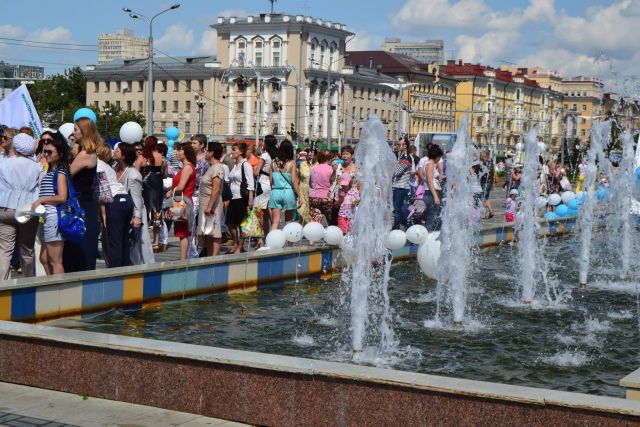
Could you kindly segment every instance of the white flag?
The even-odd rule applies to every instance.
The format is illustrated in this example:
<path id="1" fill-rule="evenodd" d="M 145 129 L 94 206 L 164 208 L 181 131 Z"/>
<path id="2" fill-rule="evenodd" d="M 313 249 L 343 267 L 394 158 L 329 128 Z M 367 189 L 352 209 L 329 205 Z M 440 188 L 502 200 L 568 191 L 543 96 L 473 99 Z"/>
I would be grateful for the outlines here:
<path id="1" fill-rule="evenodd" d="M 42 132 L 42 125 L 37 112 L 34 106 L 28 90 L 25 84 L 21 84 L 18 88 L 11 92 L 10 94 L 0 101 L 0 123 L 13 128 L 20 128 L 24 126 L 30 127 L 34 133 L 35 138 L 39 139 Z"/>

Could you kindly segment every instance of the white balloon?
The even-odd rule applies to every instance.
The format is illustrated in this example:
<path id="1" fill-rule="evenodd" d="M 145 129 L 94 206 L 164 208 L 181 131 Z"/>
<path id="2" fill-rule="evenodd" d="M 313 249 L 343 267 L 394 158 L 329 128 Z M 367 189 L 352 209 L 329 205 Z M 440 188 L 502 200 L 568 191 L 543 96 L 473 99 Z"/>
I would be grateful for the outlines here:
<path id="1" fill-rule="evenodd" d="M 294 243 L 300 241 L 302 238 L 302 232 L 303 228 L 302 225 L 297 222 L 291 222 L 286 224 L 282 230 L 285 234 L 287 241 Z"/>
<path id="2" fill-rule="evenodd" d="M 72 123 L 64 123 L 58 128 L 58 132 L 60 132 L 65 139 L 68 145 L 71 146 L 72 143 L 69 137 L 74 131 L 74 124 Z"/>
<path id="3" fill-rule="evenodd" d="M 343 258 L 347 265 L 351 264 L 355 261 L 356 257 L 356 252 L 355 243 L 352 235 L 348 234 L 349 235 L 344 235 L 341 241 L 340 245 L 342 258 Z"/>
<path id="4" fill-rule="evenodd" d="M 272 230 L 266 235 L 265 242 L 266 246 L 272 249 L 279 249 L 284 247 L 286 243 L 286 236 L 283 230 Z"/>
<path id="5" fill-rule="evenodd" d="M 440 254 L 440 242 L 437 238 L 440 232 L 435 232 L 430 234 L 426 241 L 418 247 L 417 259 L 422 272 L 432 279 L 437 280 L 438 278 L 437 272 L 438 272 L 437 268 Z"/>
<path id="6" fill-rule="evenodd" d="M 341 243 L 343 238 L 343 232 L 339 227 L 335 226 L 328 226 L 324 233 L 324 239 L 327 244 L 332 245 L 337 245 Z"/>
<path id="7" fill-rule="evenodd" d="M 552 194 L 548 197 L 548 201 L 549 205 L 554 206 L 556 206 L 560 204 L 562 200 L 559 194 Z"/>
<path id="8" fill-rule="evenodd" d="M 535 201 L 534 206 L 535 204 L 535 208 L 540 209 L 546 207 L 547 203 L 548 203 L 547 198 L 546 198 L 542 196 L 538 196 Z"/>
<path id="9" fill-rule="evenodd" d="M 405 246 L 407 239 L 406 233 L 401 230 L 391 230 L 387 236 L 385 243 L 385 247 L 390 250 L 394 251 L 399 249 Z"/>
<path id="10" fill-rule="evenodd" d="M 320 241 L 323 237 L 325 232 L 324 228 L 321 223 L 315 222 L 308 222 L 304 227 L 302 231 L 304 237 L 310 241 Z"/>
<path id="11" fill-rule="evenodd" d="M 143 130 L 141 126 L 136 122 L 131 121 L 123 124 L 120 129 L 119 134 L 121 141 L 128 143 L 133 143 L 141 141 L 143 136 Z"/>
<path id="12" fill-rule="evenodd" d="M 412 243 L 420 245 L 425 242 L 429 234 L 427 229 L 422 225 L 416 224 L 408 228 L 406 232 L 406 238 Z"/>
<path id="13" fill-rule="evenodd" d="M 574 198 L 575 198 L 575 194 L 571 191 L 564 191 L 561 197 L 562 202 L 568 205 L 570 200 Z"/>
<path id="14" fill-rule="evenodd" d="M 521 152 L 523 147 L 522 143 L 519 142 L 515 144 L 515 148 L 516 152 Z"/>

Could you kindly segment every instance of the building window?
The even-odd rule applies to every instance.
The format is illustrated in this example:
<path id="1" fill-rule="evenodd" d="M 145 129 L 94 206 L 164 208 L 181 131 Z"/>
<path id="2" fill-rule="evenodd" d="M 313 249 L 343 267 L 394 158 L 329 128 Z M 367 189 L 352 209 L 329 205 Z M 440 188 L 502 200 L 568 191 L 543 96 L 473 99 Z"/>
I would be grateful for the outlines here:
<path id="1" fill-rule="evenodd" d="M 244 132 L 244 126 L 242 122 L 237 122 L 236 129 L 236 133 L 239 134 L 243 134 Z"/>
<path id="2" fill-rule="evenodd" d="M 204 80 L 200 80 L 198 81 L 199 91 L 204 91 Z"/>
<path id="3" fill-rule="evenodd" d="M 516 91 L 516 100 L 519 101 L 520 101 L 521 97 L 521 89 L 518 88 Z"/>
<path id="4" fill-rule="evenodd" d="M 175 100 L 174 102 L 173 100 L 173 108 L 172 112 L 175 113 L 177 113 L 179 109 L 179 101 Z"/>
<path id="5" fill-rule="evenodd" d="M 104 92 L 106 93 L 110 92 L 110 82 L 105 82 L 104 85 L 105 83 L 105 88 Z"/>
<path id="6" fill-rule="evenodd" d="M 132 107 L 132 101 L 128 100 L 127 103 L 127 111 L 131 111 Z"/>
<path id="7" fill-rule="evenodd" d="M 161 90 L 162 92 L 166 92 L 167 90 L 167 82 L 168 81 L 164 80 L 160 82 L 161 84 Z"/>
<path id="8" fill-rule="evenodd" d="M 99 91 L 99 84 L 98 82 L 94 82 L 93 85 L 93 92 L 96 93 Z"/>
<path id="9" fill-rule="evenodd" d="M 172 91 L 177 92 L 179 91 L 179 82 L 178 80 L 174 80 L 173 82 L 174 86 L 174 90 Z"/>
<path id="10" fill-rule="evenodd" d="M 185 132 L 187 133 L 191 133 L 191 122 L 185 122 Z"/>
<path id="11" fill-rule="evenodd" d="M 161 103 L 161 112 L 164 113 L 166 112 L 167 105 L 167 101 L 166 100 L 162 100 Z"/>
<path id="12" fill-rule="evenodd" d="M 99 108 L 99 101 L 94 101 L 94 107 L 97 111 Z"/>
<path id="13" fill-rule="evenodd" d="M 106 108 L 105 109 L 109 107 L 110 106 L 110 102 L 108 101 L 104 101 L 104 107 L 102 108 Z"/>
<path id="14" fill-rule="evenodd" d="M 186 113 L 190 113 L 191 109 L 191 101 L 187 100 L 186 102 L 185 100 L 185 111 Z"/>
<path id="15" fill-rule="evenodd" d="M 172 126 L 177 128 L 179 125 L 178 121 L 173 121 L 172 124 Z"/>
<path id="16" fill-rule="evenodd" d="M 585 104 L 582 105 L 582 110 L 583 112 L 587 111 L 587 105 Z"/>
<path id="17" fill-rule="evenodd" d="M 185 83 L 185 92 L 190 92 L 191 90 L 191 82 L 190 80 L 186 80 Z"/>
<path id="18" fill-rule="evenodd" d="M 272 66 L 276 67 L 280 66 L 280 53 L 281 41 L 278 39 L 274 39 L 271 44 L 272 49 Z"/>
<path id="19" fill-rule="evenodd" d="M 492 84 L 488 84 L 487 87 L 487 96 L 492 96 Z"/>
<path id="20" fill-rule="evenodd" d="M 572 107 L 572 111 L 578 111 L 578 109 L 577 104 L 573 104 Z"/>
<path id="21" fill-rule="evenodd" d="M 121 107 L 121 103 L 118 99 L 116 102 L 116 106 L 119 110 Z"/>
<path id="22" fill-rule="evenodd" d="M 582 117 L 581 120 L 581 124 L 585 124 L 586 122 L 586 118 Z"/>
<path id="23" fill-rule="evenodd" d="M 245 112 L 244 105 L 244 101 L 238 101 L 237 104 L 237 112 L 239 113 L 243 113 Z"/>
<path id="24" fill-rule="evenodd" d="M 138 81 L 138 92 L 143 92 L 144 86 L 144 81 Z"/>
<path id="25" fill-rule="evenodd" d="M 324 40 L 321 44 L 320 49 L 320 54 L 319 63 L 321 68 L 324 68 L 325 66 L 325 61 L 326 47 L 327 49 L 326 43 Z"/>
<path id="26" fill-rule="evenodd" d="M 335 53 L 336 51 L 336 47 L 335 43 L 332 43 L 329 49 L 329 57 L 328 62 L 329 60 L 328 67 L 332 69 L 333 69 L 334 63 L 333 65 Z"/>
<path id="27" fill-rule="evenodd" d="M 162 130 L 166 129 L 167 125 L 166 127 L 166 121 L 161 121 L 160 123 L 161 129 L 164 129 Z"/>
<path id="28" fill-rule="evenodd" d="M 241 39 L 237 41 L 237 58 L 236 58 L 239 63 L 238 65 L 240 66 L 244 66 L 245 61 L 246 57 L 246 41 L 243 39 Z"/>
<path id="29" fill-rule="evenodd" d="M 138 101 L 137 108 L 138 112 L 142 112 L 143 108 L 143 101 Z"/>
<path id="30" fill-rule="evenodd" d="M 255 66 L 260 67 L 263 65 L 263 41 L 259 39 L 254 41 Z"/>

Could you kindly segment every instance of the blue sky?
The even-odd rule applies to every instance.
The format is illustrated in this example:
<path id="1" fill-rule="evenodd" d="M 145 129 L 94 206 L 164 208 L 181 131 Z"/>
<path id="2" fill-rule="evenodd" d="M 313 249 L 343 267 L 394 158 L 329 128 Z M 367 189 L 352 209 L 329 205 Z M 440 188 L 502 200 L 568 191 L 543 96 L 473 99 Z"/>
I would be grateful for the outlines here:
<path id="1" fill-rule="evenodd" d="M 277 11 L 295 14 L 301 13 L 345 23 L 357 36 L 350 49 L 378 49 L 385 36 L 396 36 L 408 40 L 439 38 L 445 40 L 445 56 L 497 66 L 504 61 L 523 66 L 544 66 L 568 75 L 584 74 L 625 83 L 630 91 L 635 90 L 635 74 L 640 71 L 640 55 L 635 47 L 640 36 L 640 0 L 400 0 L 389 1 L 341 0 L 279 0 L 275 6 Z M 143 22 L 131 20 L 121 9 L 124 5 L 145 14 L 152 14 L 173 2 L 150 0 L 126 0 L 94 2 L 75 0 L 34 0 L 18 2 L 0 0 L 0 38 L 63 43 L 97 44 L 97 35 L 123 27 L 132 28 L 136 34 L 147 36 L 147 27 Z M 180 8 L 158 18 L 154 24 L 154 36 L 158 48 L 172 55 L 215 54 L 215 32 L 208 27 L 220 15 L 246 15 L 268 10 L 270 3 L 266 0 L 182 0 Z M 11 45 L 14 41 L 0 39 L 0 59 L 12 63 L 43 64 L 47 73 L 60 72 L 69 66 L 96 63 L 97 54 L 91 46 L 73 47 L 89 51 L 40 49 Z M 7 19 L 7 17 L 26 17 L 30 19 Z"/>

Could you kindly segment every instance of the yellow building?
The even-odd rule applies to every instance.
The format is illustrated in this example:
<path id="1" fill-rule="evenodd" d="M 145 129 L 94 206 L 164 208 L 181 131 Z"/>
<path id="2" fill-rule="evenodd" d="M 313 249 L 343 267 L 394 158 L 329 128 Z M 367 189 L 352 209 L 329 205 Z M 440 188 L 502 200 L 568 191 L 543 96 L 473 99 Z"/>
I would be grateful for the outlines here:
<path id="1" fill-rule="evenodd" d="M 464 113 L 469 115 L 469 134 L 474 141 L 493 150 L 498 154 L 504 154 L 508 151 L 513 150 L 515 146 L 532 127 L 538 126 L 538 139 L 546 144 L 550 151 L 554 152 L 559 149 L 562 134 L 561 95 L 550 87 L 544 87 L 528 77 L 520 69 L 515 72 L 480 65 L 451 61 L 441 69 L 443 73 L 458 81 L 456 88 L 455 119 L 456 127 L 460 124 Z"/>
<path id="2" fill-rule="evenodd" d="M 562 81 L 562 91 L 564 95 L 563 101 L 564 111 L 568 116 L 566 134 L 568 138 L 578 138 L 584 141 L 588 140 L 591 127 L 594 120 L 599 120 L 605 118 L 601 104 L 603 99 L 603 84 L 599 79 L 578 76 L 570 79 L 566 79 Z"/>

